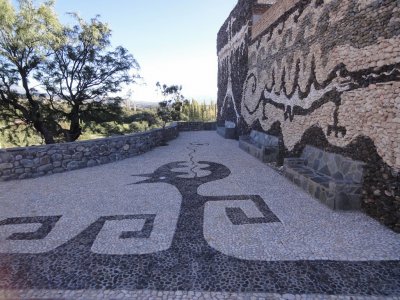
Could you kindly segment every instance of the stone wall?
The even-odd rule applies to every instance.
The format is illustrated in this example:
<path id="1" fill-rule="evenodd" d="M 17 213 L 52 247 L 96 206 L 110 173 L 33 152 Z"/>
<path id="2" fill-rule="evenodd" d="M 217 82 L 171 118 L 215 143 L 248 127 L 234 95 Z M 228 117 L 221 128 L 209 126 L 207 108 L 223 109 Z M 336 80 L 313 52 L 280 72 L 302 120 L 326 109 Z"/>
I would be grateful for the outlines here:
<path id="1" fill-rule="evenodd" d="M 282 0 L 271 6 L 254 25 L 248 20 L 252 36 L 238 54 L 229 43 L 224 51 L 235 56 L 228 63 L 220 59 L 220 64 L 226 64 L 232 78 L 219 76 L 219 96 L 224 94 L 230 82 L 242 81 L 241 71 L 246 69 L 247 73 L 241 91 L 233 91 L 240 122 L 240 131 L 245 132 L 254 129 L 280 136 L 282 157 L 299 156 L 306 144 L 362 161 L 367 164 L 364 180 L 363 207 L 367 212 L 395 230 L 400 231 L 400 22 L 400 0 Z M 246 60 L 239 68 L 234 62 L 242 58 L 241 53 L 248 55 Z M 237 3 L 247 11 L 247 5 L 254 5 L 254 0 Z M 225 108 L 219 100 L 219 113 L 223 120 Z M 237 6 L 233 12 L 241 10 Z"/>
<path id="2" fill-rule="evenodd" d="M 179 131 L 209 131 L 216 130 L 216 122 L 178 122 L 178 127 Z"/>
<path id="3" fill-rule="evenodd" d="M 177 137 L 179 133 L 177 123 L 166 128 L 165 131 L 158 129 L 146 132 L 134 134 L 86 141 L 21 148 L 0 149 L 0 181 L 16 179 L 34 178 L 41 176 L 109 163 L 138 155 L 148 151 L 157 146 L 163 145 L 167 141 L 171 140 Z"/>
<path id="4" fill-rule="evenodd" d="M 252 30 L 252 38 L 254 39 L 260 35 L 288 11 L 295 8 L 295 4 L 296 4 L 302 0 L 281 0 L 274 5 L 273 9 L 268 9 L 258 21 L 253 25 Z"/>
<path id="5" fill-rule="evenodd" d="M 226 120 L 233 122 L 236 124 L 244 123 L 241 117 L 241 106 L 242 88 L 247 75 L 248 69 L 247 65 L 248 57 L 248 47 L 250 42 L 253 10 L 253 6 L 257 4 L 255 0 L 239 0 L 232 12 L 219 31 L 217 40 L 218 62 L 218 97 L 217 104 L 219 109 L 217 121 L 222 124 Z"/>

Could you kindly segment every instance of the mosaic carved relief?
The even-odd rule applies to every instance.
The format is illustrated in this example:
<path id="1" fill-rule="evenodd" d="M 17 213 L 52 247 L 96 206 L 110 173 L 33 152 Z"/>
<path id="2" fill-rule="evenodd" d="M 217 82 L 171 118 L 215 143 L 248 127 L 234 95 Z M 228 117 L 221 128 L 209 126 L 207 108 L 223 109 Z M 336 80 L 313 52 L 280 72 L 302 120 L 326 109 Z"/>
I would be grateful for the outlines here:
<path id="1" fill-rule="evenodd" d="M 246 41 L 248 33 L 249 27 L 249 23 L 246 23 L 240 30 L 240 31 L 233 35 L 232 28 L 233 23 L 237 20 L 233 16 L 229 21 L 227 29 L 228 39 L 228 43 L 218 52 L 219 68 L 227 68 L 227 84 L 225 96 L 223 98 L 220 111 L 219 112 L 220 116 L 224 115 L 226 109 L 233 108 L 236 124 L 240 117 L 239 111 L 236 105 L 236 101 L 235 96 L 233 92 L 232 73 L 232 65 L 231 61 L 236 51 L 239 51 L 240 55 L 243 56 L 244 49 L 246 49 Z"/>
<path id="2" fill-rule="evenodd" d="M 366 163 L 363 191 L 363 208 L 369 214 L 400 233 L 400 114 L 400 2 L 391 0 L 281 0 L 266 8 L 263 14 L 254 19 L 245 14 L 248 5 L 261 5 L 251 0 L 240 0 L 218 35 L 218 50 L 228 43 L 228 33 L 223 34 L 231 17 L 242 18 L 240 24 L 244 24 L 243 15 L 249 19 L 250 32 L 242 52 L 232 52 L 230 60 L 220 60 L 218 88 L 219 122 L 229 119 L 228 110 L 222 106 L 229 80 L 233 83 L 232 93 L 240 116 L 237 128 L 240 134 L 249 134 L 252 129 L 280 137 L 278 163 L 282 165 L 284 157 L 299 156 L 306 145 L 311 145 L 329 152 L 337 153 Z M 238 23 L 234 23 L 234 33 L 239 31 Z"/>
<path id="3" fill-rule="evenodd" d="M 221 125 L 227 120 L 239 124 L 241 121 L 241 111 L 242 87 L 247 75 L 248 46 L 250 41 L 252 20 L 253 0 L 239 0 L 237 5 L 221 28 L 218 34 L 217 45 L 218 58 L 219 62 L 218 69 L 218 101 L 219 113 L 217 118 Z"/>
<path id="4" fill-rule="evenodd" d="M 350 293 L 360 295 L 397 295 L 399 290 L 397 276 L 400 265 L 398 252 L 376 260 L 376 254 L 366 254 L 358 250 L 360 246 L 345 237 L 343 242 L 349 249 L 346 253 L 335 251 L 330 254 L 313 252 L 303 243 L 298 244 L 262 197 L 256 194 L 236 195 L 205 196 L 199 193 L 199 188 L 203 185 L 231 177 L 231 170 L 221 163 L 195 160 L 194 155 L 198 147 L 205 144 L 196 143 L 186 147 L 191 151 L 187 162 L 170 162 L 158 167 L 153 173 L 136 175 L 143 178 L 120 188 L 124 190 L 131 186 L 146 186 L 150 190 L 156 185 L 171 186 L 177 194 L 167 194 L 164 200 L 152 207 L 147 203 L 151 194 L 141 205 L 137 194 L 133 193 L 128 201 L 144 213 L 132 214 L 114 214 L 116 203 L 104 201 L 100 206 L 106 214 L 96 218 L 89 217 L 89 224 L 79 224 L 79 218 L 68 219 L 67 215 L 75 211 L 67 209 L 64 215 L 2 218 L 0 213 L 0 245 L 9 247 L 0 249 L 0 289 L 95 290 L 104 289 L 113 290 L 204 291 L 235 292 L 264 292 L 277 293 L 283 291 L 298 294 L 341 294 Z M 45 248 L 52 233 L 62 243 L 56 247 Z M 72 236 L 67 231 L 76 224 L 80 225 L 80 230 Z M 180 208 L 172 207 L 168 201 L 171 195 Z M 85 199 L 81 199 L 78 211 L 85 211 Z M 24 245 L 25 241 L 34 241 L 36 244 Z M 283 235 L 289 240 L 282 244 Z M 69 239 L 63 240 L 66 232 Z M 316 282 L 309 278 L 320 278 Z M 349 276 L 355 280 L 348 280 Z"/>
<path id="5" fill-rule="evenodd" d="M 330 0 L 326 1 L 312 0 L 314 1 L 300 1 L 298 5 L 281 18 L 279 23 L 270 27 L 249 46 L 249 71 L 244 85 L 241 106 L 242 115 L 249 126 L 258 120 L 265 131 L 269 130 L 276 121 L 280 122 L 285 146 L 291 151 L 301 139 L 305 131 L 314 125 L 322 128 L 329 142 L 335 146 L 344 147 L 361 135 L 372 139 L 377 149 L 378 153 L 389 166 L 400 170 L 400 90 L 400 32 L 399 3 L 395 1 Z"/>

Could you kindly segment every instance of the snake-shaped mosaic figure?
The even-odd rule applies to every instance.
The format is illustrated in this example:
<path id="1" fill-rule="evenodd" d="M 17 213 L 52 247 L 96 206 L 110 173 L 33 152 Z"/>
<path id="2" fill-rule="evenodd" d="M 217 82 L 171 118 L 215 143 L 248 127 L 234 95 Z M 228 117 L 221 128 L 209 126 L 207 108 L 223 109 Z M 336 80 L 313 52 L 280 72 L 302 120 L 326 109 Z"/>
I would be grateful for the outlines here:
<path id="1" fill-rule="evenodd" d="M 55 289 L 59 290 L 102 289 L 147 290 L 170 291 L 178 290 L 191 291 L 257 292 L 308 294 L 372 294 L 379 295 L 398 288 L 396 272 L 400 269 L 399 261 L 371 261 L 357 262 L 301 260 L 295 261 L 268 261 L 239 259 L 222 253 L 211 247 L 205 238 L 203 233 L 205 205 L 209 202 L 236 200 L 249 200 L 260 212 L 263 217 L 249 218 L 239 207 L 225 207 L 225 214 L 234 226 L 249 226 L 260 223 L 279 222 L 278 218 L 274 215 L 260 196 L 256 195 L 204 196 L 198 194 L 198 188 L 203 184 L 228 177 L 231 172 L 226 166 L 213 162 L 201 161 L 197 163 L 201 167 L 195 174 L 183 171 L 190 163 L 174 162 L 163 165 L 150 174 L 138 175 L 148 178 L 133 184 L 157 183 L 161 182 L 175 186 L 182 196 L 182 203 L 173 239 L 169 248 L 158 252 L 142 254 L 114 255 L 96 253 L 91 249 L 107 221 L 120 221 L 136 219 L 144 219 L 144 225 L 141 231 L 125 231 L 120 233 L 119 239 L 150 239 L 156 215 L 149 214 L 109 216 L 100 218 L 70 241 L 47 253 L 33 254 L 0 254 L 0 289 Z M 35 222 L 44 224 L 37 232 L 26 235 L 14 234 L 11 239 L 42 239 L 47 231 L 51 231 L 57 218 L 48 221 L 39 219 Z M 7 221 L 16 223 L 36 221 L 32 219 Z"/>

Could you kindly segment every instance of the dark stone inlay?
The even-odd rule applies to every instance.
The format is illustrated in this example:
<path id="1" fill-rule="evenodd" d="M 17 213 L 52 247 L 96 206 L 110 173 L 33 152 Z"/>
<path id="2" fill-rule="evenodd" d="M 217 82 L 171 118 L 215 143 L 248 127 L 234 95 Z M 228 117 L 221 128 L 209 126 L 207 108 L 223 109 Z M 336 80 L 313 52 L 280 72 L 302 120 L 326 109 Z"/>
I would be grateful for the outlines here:
<path id="1" fill-rule="evenodd" d="M 399 295 L 400 261 L 310 261 L 306 260 L 292 261 L 267 261 L 245 260 L 226 255 L 210 247 L 203 234 L 204 211 L 206 203 L 212 201 L 243 200 L 252 201 L 263 214 L 265 219 L 249 218 L 250 222 L 265 222 L 273 213 L 261 198 L 255 195 L 203 196 L 197 193 L 198 188 L 205 183 L 225 178 L 230 175 L 230 170 L 222 164 L 202 161 L 197 163 L 208 166 L 201 169 L 209 171 L 208 176 L 189 178 L 178 177 L 183 173 L 172 171 L 188 165 L 182 162 L 169 163 L 159 168 L 146 179 L 135 184 L 162 182 L 174 185 L 182 195 L 182 204 L 174 236 L 170 248 L 156 253 L 136 255 L 107 255 L 90 252 L 92 245 L 107 220 L 116 220 L 130 218 L 144 218 L 151 224 L 152 215 L 121 216 L 102 217 L 65 244 L 47 253 L 39 254 L 0 254 L 0 270 L 7 270 L 6 274 L 0 272 L 0 289 L 59 289 L 64 290 L 97 289 L 155 290 L 162 291 L 181 290 L 190 291 L 259 292 L 301 294 L 376 295 Z M 227 209 L 227 214 L 237 218 L 238 209 Z M 150 225 L 145 225 L 141 232 L 148 232 Z"/>
<path id="2" fill-rule="evenodd" d="M 261 197 L 257 196 L 253 196 L 252 201 L 254 202 L 258 209 L 263 215 L 263 217 L 249 218 L 240 207 L 227 207 L 225 210 L 228 217 L 231 222 L 235 225 L 254 224 L 269 223 L 276 222 L 280 222 L 276 215 L 272 212 Z"/>
<path id="3" fill-rule="evenodd" d="M 42 224 L 35 232 L 25 232 L 15 233 L 9 236 L 6 240 L 40 240 L 45 238 L 50 232 L 61 217 L 62 216 L 41 216 L 39 217 L 22 217 L 10 218 L 0 221 L 0 226 L 9 225 L 33 224 Z"/>
<path id="4" fill-rule="evenodd" d="M 378 72 L 376 68 L 369 68 L 364 70 L 349 72 L 344 64 L 340 64 L 331 71 L 324 82 L 319 83 L 316 78 L 316 68 L 314 58 L 311 65 L 311 74 L 305 92 L 300 89 L 293 89 L 291 93 L 286 92 L 285 81 L 282 81 L 280 94 L 284 94 L 290 100 L 297 91 L 301 99 L 306 98 L 310 93 L 312 86 L 319 90 L 326 88 L 334 80 L 338 78 L 350 78 L 348 91 L 364 88 L 371 84 L 382 83 L 398 80 L 400 72 L 400 64 L 393 64 L 380 67 Z M 339 106 L 341 102 L 341 96 L 344 91 L 332 90 L 327 92 L 320 98 L 312 104 L 310 108 L 305 108 L 298 106 L 291 106 L 276 102 L 269 98 L 266 98 L 263 91 L 255 107 L 251 110 L 245 102 L 244 106 L 249 114 L 252 115 L 259 110 L 260 105 L 270 104 L 276 108 L 282 110 L 284 113 L 285 120 L 293 121 L 296 114 L 297 115 L 307 116 L 327 103 L 332 102 Z M 251 86 L 251 92 L 255 93 L 258 84 L 258 79 L 254 73 L 250 73 L 245 81 L 245 89 L 244 93 L 246 93 L 248 87 Z M 346 128 L 338 126 L 338 116 L 336 115 L 334 124 L 330 126 L 327 134 L 330 135 L 333 130 L 337 137 L 339 132 L 344 136 L 346 132 Z M 301 61 L 298 61 L 293 86 L 298 87 L 300 75 L 298 65 Z M 271 87 L 265 86 L 263 90 L 272 93 L 276 84 L 274 74 Z M 265 118 L 265 110 L 262 111 Z M 284 79 L 285 70 L 282 76 Z M 368 77 L 368 80 L 363 79 Z M 388 73 L 391 75 L 384 75 Z"/>
<path id="5" fill-rule="evenodd" d="M 138 215 L 118 216 L 104 217 L 99 219 L 99 223 L 100 222 L 104 224 L 105 221 L 119 221 L 124 220 L 141 219 L 145 220 L 145 223 L 143 227 L 140 231 L 124 231 L 120 234 L 119 238 L 121 239 L 140 238 L 149 238 L 153 229 L 154 223 L 154 222 L 156 215 L 154 214 L 149 214 L 147 215 Z"/>

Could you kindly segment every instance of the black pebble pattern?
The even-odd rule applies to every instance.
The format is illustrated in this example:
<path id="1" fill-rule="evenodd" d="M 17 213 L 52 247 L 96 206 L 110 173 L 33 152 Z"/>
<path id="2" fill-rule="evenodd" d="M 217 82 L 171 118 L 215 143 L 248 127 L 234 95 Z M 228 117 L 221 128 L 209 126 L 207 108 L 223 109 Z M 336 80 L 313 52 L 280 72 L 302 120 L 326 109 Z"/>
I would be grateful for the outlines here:
<path id="1" fill-rule="evenodd" d="M 209 246 L 203 235 L 204 205 L 209 201 L 244 200 L 252 201 L 265 217 L 259 218 L 248 218 L 241 209 L 231 208 L 225 211 L 234 225 L 271 222 L 279 222 L 279 220 L 258 195 L 235 195 L 220 197 L 197 195 L 197 188 L 204 183 L 224 178 L 230 175 L 230 170 L 224 165 L 211 162 L 198 162 L 209 166 L 202 169 L 210 171 L 210 175 L 192 178 L 180 178 L 184 173 L 171 171 L 184 166 L 184 162 L 175 162 L 164 165 L 151 174 L 147 174 L 150 178 L 135 184 L 159 182 L 162 177 L 162 182 L 171 184 L 178 188 L 183 198 L 176 230 L 171 247 L 167 250 L 151 254 L 139 255 L 107 255 L 91 253 L 90 249 L 106 220 L 145 219 L 145 224 L 141 232 L 125 232 L 119 238 L 141 237 L 146 238 L 150 236 L 155 216 L 149 215 L 102 217 L 70 241 L 50 252 L 42 254 L 0 254 L 0 289 L 58 289 L 67 290 L 90 289 L 120 289 L 131 290 L 146 289 L 164 291 L 176 291 L 260 292 L 300 294 L 375 295 L 400 295 L 400 261 L 369 261 L 365 262 L 323 261 L 251 261 L 239 259 L 222 254 Z M 9 220 L 2 221 L 0 225 L 13 223 Z M 45 220 L 36 219 L 47 227 Z M 17 218 L 13 224 L 20 224 Z"/>

